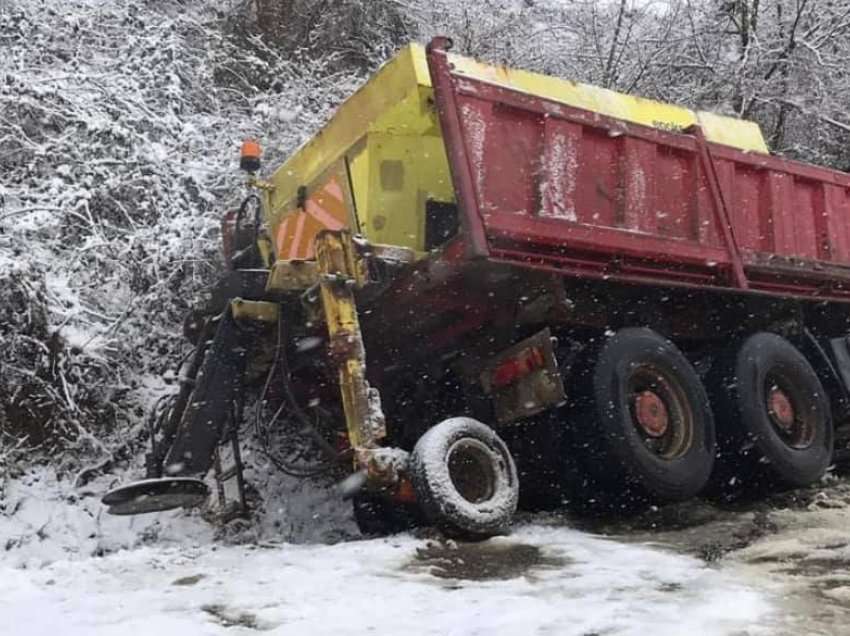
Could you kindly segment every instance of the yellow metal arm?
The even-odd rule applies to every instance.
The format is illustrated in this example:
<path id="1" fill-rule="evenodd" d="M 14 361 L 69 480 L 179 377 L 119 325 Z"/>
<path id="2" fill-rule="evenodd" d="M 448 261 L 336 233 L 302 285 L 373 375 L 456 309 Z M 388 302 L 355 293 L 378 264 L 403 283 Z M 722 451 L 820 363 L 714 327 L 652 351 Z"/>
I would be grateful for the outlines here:
<path id="1" fill-rule="evenodd" d="M 377 390 L 369 386 L 365 376 L 365 353 L 353 290 L 366 284 L 365 263 L 358 256 L 349 231 L 323 231 L 315 238 L 321 302 L 329 335 L 330 355 L 338 370 L 343 405 L 350 444 L 356 451 L 377 448 L 378 442 L 386 436 L 385 422 Z"/>

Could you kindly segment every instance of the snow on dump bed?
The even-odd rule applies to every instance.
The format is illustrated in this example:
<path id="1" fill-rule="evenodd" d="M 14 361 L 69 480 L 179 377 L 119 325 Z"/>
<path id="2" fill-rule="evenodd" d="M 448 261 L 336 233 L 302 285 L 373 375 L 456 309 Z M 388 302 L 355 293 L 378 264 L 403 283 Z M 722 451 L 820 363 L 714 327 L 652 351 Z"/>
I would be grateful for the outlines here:
<path id="1" fill-rule="evenodd" d="M 154 634 L 161 636 L 196 634 L 368 634 L 530 634 L 585 635 L 592 634 L 713 635 L 770 633 L 757 625 L 771 613 L 769 601 L 758 591 L 691 558 L 642 546 L 626 545 L 568 529 L 527 526 L 517 529 L 513 535 L 479 544 L 446 547 L 443 552 L 459 554 L 452 569 L 440 571 L 439 560 L 428 560 L 426 542 L 404 535 L 385 539 L 316 546 L 283 544 L 254 546 L 148 547 L 80 561 L 59 561 L 40 569 L 21 569 L 0 565 L 0 634 L 54 635 L 59 625 L 63 636 Z M 522 547 L 542 554 L 537 562 L 503 577 L 487 575 L 488 569 L 464 576 L 463 565 L 475 553 L 510 554 Z"/>

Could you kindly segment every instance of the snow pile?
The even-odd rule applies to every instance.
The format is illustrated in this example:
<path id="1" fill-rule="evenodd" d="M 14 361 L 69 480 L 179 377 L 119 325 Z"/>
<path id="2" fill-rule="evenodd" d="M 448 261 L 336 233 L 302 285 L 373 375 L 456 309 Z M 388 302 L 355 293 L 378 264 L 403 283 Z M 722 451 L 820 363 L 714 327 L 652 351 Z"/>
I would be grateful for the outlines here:
<path id="1" fill-rule="evenodd" d="M 256 502 L 255 519 L 253 531 L 256 538 L 288 541 L 294 543 L 332 543 L 358 537 L 359 533 L 353 520 L 351 502 L 342 499 L 335 486 L 339 478 L 331 474 L 309 479 L 302 479 L 286 475 L 277 470 L 268 458 L 255 450 L 248 449 L 247 454 L 242 453 L 246 465 L 245 476 L 247 481 L 260 495 L 260 500 Z"/>
<path id="2" fill-rule="evenodd" d="M 740 576 L 756 577 L 783 594 L 787 624 L 793 628 L 788 633 L 822 634 L 827 635 L 842 633 L 850 620 L 850 545 L 846 531 L 850 523 L 850 489 L 845 481 L 833 484 L 831 489 L 818 492 L 805 509 L 789 508 L 772 511 L 768 517 L 777 532 L 766 536 L 744 549 L 732 554 L 728 570 Z"/>
<path id="3" fill-rule="evenodd" d="M 212 540 L 213 530 L 200 516 L 179 511 L 131 517 L 108 516 L 100 502 L 102 492 L 118 483 L 119 477 L 113 476 L 97 478 L 83 488 L 74 488 L 71 480 L 59 479 L 52 469 L 29 470 L 17 479 L 9 481 L 4 489 L 0 490 L 0 560 L 6 567 L 39 569 L 57 561 L 86 559 L 152 543 L 176 545 L 185 548 L 195 544 L 207 544 Z"/>

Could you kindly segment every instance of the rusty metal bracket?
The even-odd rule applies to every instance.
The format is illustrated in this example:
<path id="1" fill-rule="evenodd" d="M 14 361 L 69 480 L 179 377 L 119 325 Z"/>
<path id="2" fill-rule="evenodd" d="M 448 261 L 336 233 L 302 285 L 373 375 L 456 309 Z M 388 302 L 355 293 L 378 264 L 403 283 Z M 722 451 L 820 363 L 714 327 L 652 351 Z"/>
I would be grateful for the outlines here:
<path id="1" fill-rule="evenodd" d="M 266 291 L 271 292 L 281 292 L 305 290 L 318 283 L 319 276 L 316 262 L 303 260 L 277 260 L 272 267 L 267 280 Z"/>
<path id="2" fill-rule="evenodd" d="M 355 460 L 359 467 L 366 472 L 367 483 L 378 484 L 388 488 L 401 483 L 407 475 L 410 455 L 407 451 L 397 448 L 372 448 L 368 449 L 361 449 L 356 452 Z"/>
<path id="3" fill-rule="evenodd" d="M 273 183 L 260 179 L 254 174 L 250 174 L 246 181 L 246 186 L 254 188 L 268 193 L 275 192 L 276 187 Z"/>

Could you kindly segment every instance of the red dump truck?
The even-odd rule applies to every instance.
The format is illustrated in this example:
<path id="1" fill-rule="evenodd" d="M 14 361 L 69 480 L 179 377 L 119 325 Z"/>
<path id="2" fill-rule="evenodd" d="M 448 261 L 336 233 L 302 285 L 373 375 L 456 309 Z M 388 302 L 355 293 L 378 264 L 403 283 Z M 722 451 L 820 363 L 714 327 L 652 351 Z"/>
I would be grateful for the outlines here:
<path id="1" fill-rule="evenodd" d="M 756 125 L 544 76 L 482 64 L 449 52 L 450 42 L 437 37 L 426 50 L 409 46 L 346 102 L 324 129 L 266 180 L 259 178 L 259 151 L 247 143 L 242 160 L 254 192 L 223 224 L 228 271 L 187 325 L 197 352 L 184 371 L 181 391 L 159 415 L 146 480 L 117 489 L 103 498 L 114 513 L 127 514 L 205 501 L 209 491 L 203 479 L 212 468 L 219 485 L 234 476 L 243 495 L 238 435 L 244 397 L 262 374 L 260 404 L 275 401 L 276 416 L 261 431 L 297 431 L 315 446 L 311 463 L 279 461 L 281 469 L 305 476 L 322 469 L 338 472 L 363 530 L 393 529 L 412 515 L 461 535 L 484 536 L 505 531 L 518 504 L 555 505 L 579 484 L 636 501 L 680 501 L 719 484 L 764 481 L 795 487 L 820 479 L 832 461 L 850 403 L 850 175 L 769 155 Z M 234 448 L 229 469 L 220 465 L 224 446 Z"/>

